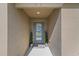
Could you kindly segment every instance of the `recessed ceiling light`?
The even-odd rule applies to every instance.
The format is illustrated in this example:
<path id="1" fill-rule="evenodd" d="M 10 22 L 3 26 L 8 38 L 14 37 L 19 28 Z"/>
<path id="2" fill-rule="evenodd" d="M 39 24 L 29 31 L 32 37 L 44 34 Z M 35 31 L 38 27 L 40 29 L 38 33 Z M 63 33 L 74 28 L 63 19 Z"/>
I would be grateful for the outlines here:
<path id="1" fill-rule="evenodd" d="M 39 15 L 41 13 L 38 11 L 35 13 Z"/>

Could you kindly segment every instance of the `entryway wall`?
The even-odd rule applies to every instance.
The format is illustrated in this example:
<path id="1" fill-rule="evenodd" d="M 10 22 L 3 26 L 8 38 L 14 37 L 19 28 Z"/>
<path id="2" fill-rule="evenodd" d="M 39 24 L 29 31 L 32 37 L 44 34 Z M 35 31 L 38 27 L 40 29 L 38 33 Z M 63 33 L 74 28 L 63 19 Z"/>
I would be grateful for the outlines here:
<path id="1" fill-rule="evenodd" d="M 8 27 L 7 23 L 8 25 L 7 20 L 8 22 L 7 15 L 7 3 L 0 3 L 0 56 L 6 56 L 7 54 L 7 25 Z"/>
<path id="2" fill-rule="evenodd" d="M 78 6 L 78 7 L 71 7 L 73 8 L 69 7 L 70 8 L 66 7 L 68 8 L 62 8 L 61 11 L 61 30 L 62 30 L 61 34 L 61 38 L 62 42 L 61 41 L 62 47 L 62 56 L 79 56 L 79 10 L 79 4 L 76 5 L 76 3 L 75 6 Z M 74 4 L 71 4 L 73 5 L 74 5 Z"/>
<path id="3" fill-rule="evenodd" d="M 8 48 L 7 53 L 8 51 L 7 55 L 12 56 L 23 56 L 27 50 L 29 45 L 29 37 L 30 33 L 29 26 L 29 18 L 22 9 L 19 9 L 15 8 L 15 4 L 8 4 L 8 35 L 7 33 L 8 37 L 8 42 L 7 40 L 8 44 L 7 50 Z"/>
<path id="4" fill-rule="evenodd" d="M 48 28 L 47 26 L 48 30 L 48 34 L 49 44 L 48 42 L 49 46 L 49 47 L 51 51 L 54 56 L 61 56 L 61 9 L 60 8 L 56 9 L 53 11 L 53 14 L 52 12 L 48 19 Z"/>

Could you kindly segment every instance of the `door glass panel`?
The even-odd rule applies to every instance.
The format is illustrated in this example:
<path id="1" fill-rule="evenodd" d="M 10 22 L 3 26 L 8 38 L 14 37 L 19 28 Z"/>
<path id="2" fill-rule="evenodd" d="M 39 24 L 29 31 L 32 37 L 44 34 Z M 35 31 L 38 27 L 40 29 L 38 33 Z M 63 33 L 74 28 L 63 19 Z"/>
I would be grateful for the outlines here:
<path id="1" fill-rule="evenodd" d="M 38 23 L 36 25 L 36 40 L 42 40 L 42 24 Z"/>

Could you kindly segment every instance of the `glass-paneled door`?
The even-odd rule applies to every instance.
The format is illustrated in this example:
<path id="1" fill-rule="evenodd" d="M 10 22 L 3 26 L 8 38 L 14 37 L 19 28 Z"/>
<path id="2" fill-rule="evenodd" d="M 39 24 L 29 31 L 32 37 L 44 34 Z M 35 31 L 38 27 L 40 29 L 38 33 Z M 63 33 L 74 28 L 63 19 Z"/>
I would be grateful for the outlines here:
<path id="1" fill-rule="evenodd" d="M 42 22 L 35 22 L 33 26 L 34 39 L 34 41 L 33 42 L 37 44 L 43 44 L 44 42 L 44 26 Z"/>

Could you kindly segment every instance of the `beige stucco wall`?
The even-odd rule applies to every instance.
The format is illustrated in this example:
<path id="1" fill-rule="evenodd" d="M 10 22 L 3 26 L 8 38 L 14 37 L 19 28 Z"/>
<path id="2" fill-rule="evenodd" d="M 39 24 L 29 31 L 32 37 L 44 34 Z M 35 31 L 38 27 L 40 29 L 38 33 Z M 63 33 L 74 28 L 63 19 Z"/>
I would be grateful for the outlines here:
<path id="1" fill-rule="evenodd" d="M 64 3 L 62 7 L 65 8 L 79 8 L 79 3 Z"/>
<path id="2" fill-rule="evenodd" d="M 7 54 L 7 4 L 5 3 L 0 3 L 0 56 L 6 56 Z"/>
<path id="3" fill-rule="evenodd" d="M 29 43 L 29 32 L 30 34 L 29 29 L 29 19 L 25 14 L 23 11 L 24 10 L 17 9 L 15 8 L 15 4 L 8 4 L 8 55 L 11 56 L 9 55 L 16 56 L 24 55 L 28 47 Z"/>
<path id="4" fill-rule="evenodd" d="M 62 30 L 61 34 L 62 46 L 62 55 L 65 56 L 79 56 L 79 8 L 62 8 L 61 13 L 61 32 Z"/>
<path id="5" fill-rule="evenodd" d="M 51 15 L 48 20 L 48 29 L 49 43 L 49 47 L 51 51 L 54 56 L 60 56 L 61 54 L 61 22 L 60 13 L 60 9 L 55 9 L 53 13 Z"/>

